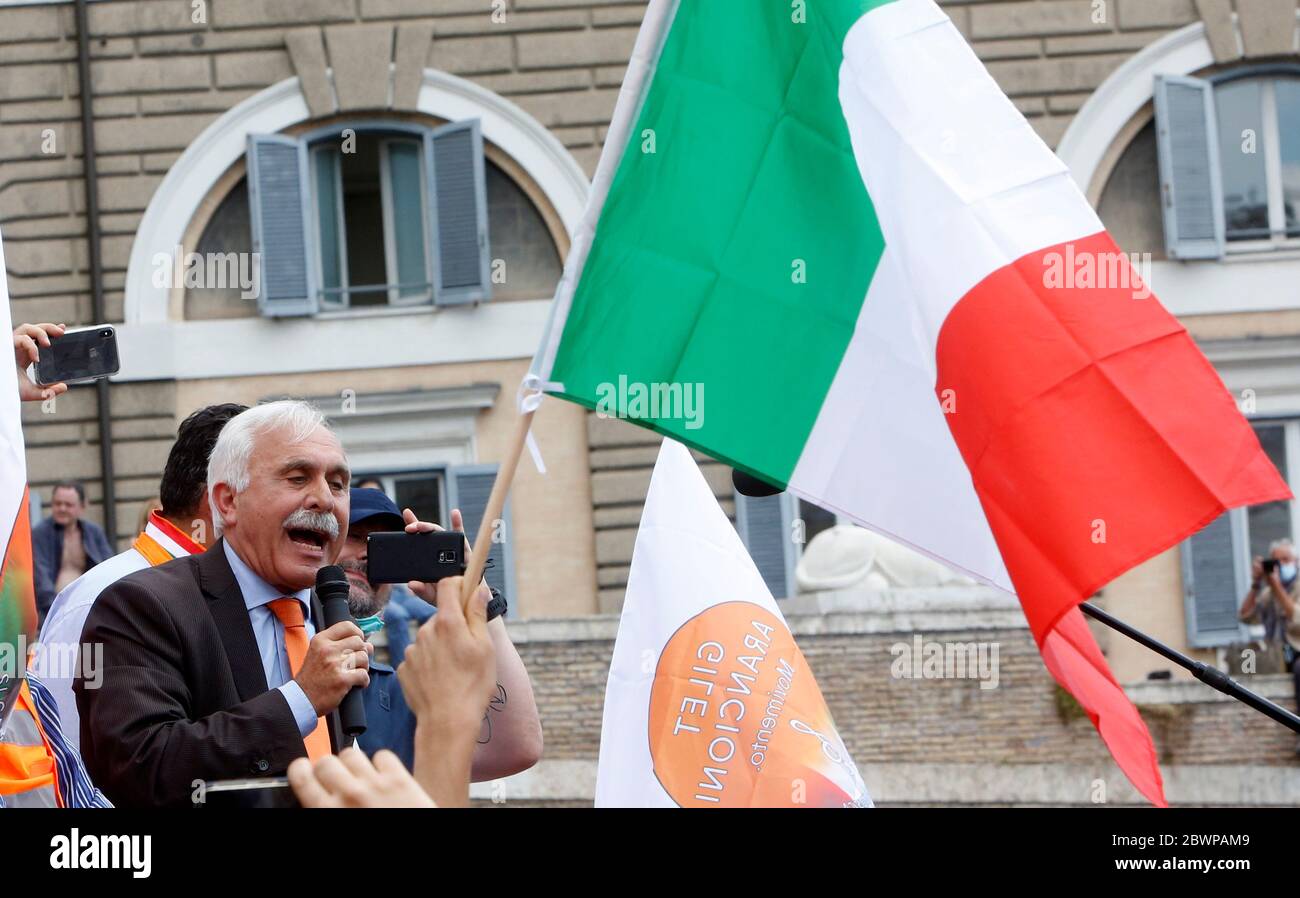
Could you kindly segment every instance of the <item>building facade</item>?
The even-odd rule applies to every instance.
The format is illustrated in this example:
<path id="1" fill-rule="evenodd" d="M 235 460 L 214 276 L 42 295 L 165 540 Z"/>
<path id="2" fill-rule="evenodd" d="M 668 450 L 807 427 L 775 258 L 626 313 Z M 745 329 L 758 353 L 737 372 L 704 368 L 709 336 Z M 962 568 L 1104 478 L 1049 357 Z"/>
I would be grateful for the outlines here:
<path id="1" fill-rule="evenodd" d="M 474 526 L 515 421 L 517 389 L 538 342 L 574 223 L 581 214 L 645 3 L 604 0 L 97 0 L 85 4 L 85 106 L 77 3 L 0 1 L 0 215 L 14 320 L 117 325 L 123 368 L 108 388 L 76 387 L 52 406 L 23 409 L 33 496 L 70 476 L 87 482 L 93 518 L 113 527 L 119 544 L 133 535 L 141 504 L 153 495 L 177 422 L 206 403 L 298 396 L 317 400 L 339 431 L 357 473 L 377 476 L 398 500 L 439 521 L 460 505 Z M 941 4 L 1037 132 L 1058 154 L 1154 291 L 1200 343 L 1294 489 L 1300 484 L 1300 50 L 1296 0 L 956 0 Z M 1056 714 L 1056 689 L 1034 655 L 1015 671 L 1034 698 L 998 688 L 972 701 L 968 683 L 893 683 L 881 649 L 923 631 L 1034 650 L 1021 616 L 988 593 L 968 595 L 968 612 L 907 612 L 921 597 L 794 595 L 801 542 L 834 523 L 833 515 L 788 498 L 748 502 L 732 493 L 729 469 L 701 457 L 703 469 L 789 615 L 860 765 L 895 769 L 897 801 L 1047 803 L 1069 792 L 1085 804 L 1106 757 L 1087 722 Z M 548 399 L 533 427 L 548 473 L 522 461 L 491 570 L 512 597 L 513 628 L 538 676 L 549 767 L 527 781 L 540 799 L 579 802 L 595 753 L 609 651 L 657 442 L 651 433 Z M 1300 529 L 1300 506 L 1293 502 L 1236 511 L 1106 587 L 1099 601 L 1115 614 L 1196 658 L 1236 669 L 1251 632 L 1234 621 L 1253 555 Z M 1118 636 L 1097 634 L 1114 671 L 1139 699 L 1170 764 L 1187 764 L 1187 802 L 1248 801 L 1243 785 L 1296 764 L 1283 730 L 1206 695 L 1170 665 Z M 916 763 L 961 764 L 973 791 L 915 799 Z M 1044 771 L 1041 790 L 999 789 L 996 770 L 1014 761 Z M 950 736 L 983 726 L 1007 737 L 946 756 Z M 1259 735 L 1240 761 L 1223 753 L 1223 732 Z M 1289 680 L 1260 679 L 1261 688 L 1290 705 Z M 1025 710 L 1013 737 L 996 721 Z M 112 450 L 101 452 L 101 403 Z M 1219 771 L 1203 789 L 1199 765 Z"/>

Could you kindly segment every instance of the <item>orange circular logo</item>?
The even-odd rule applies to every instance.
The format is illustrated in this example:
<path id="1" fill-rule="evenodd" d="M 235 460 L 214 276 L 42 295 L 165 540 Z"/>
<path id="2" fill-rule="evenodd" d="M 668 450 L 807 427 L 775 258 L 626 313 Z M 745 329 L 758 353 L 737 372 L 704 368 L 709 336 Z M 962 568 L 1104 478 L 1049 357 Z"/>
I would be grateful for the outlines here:
<path id="1" fill-rule="evenodd" d="M 660 656 L 651 692 L 647 733 L 656 776 L 670 796 L 682 807 L 772 807 L 869 805 L 864 784 L 834 727 L 828 710 L 804 658 L 782 619 L 752 602 L 736 601 L 714 605 L 687 621 L 672 635 Z"/>

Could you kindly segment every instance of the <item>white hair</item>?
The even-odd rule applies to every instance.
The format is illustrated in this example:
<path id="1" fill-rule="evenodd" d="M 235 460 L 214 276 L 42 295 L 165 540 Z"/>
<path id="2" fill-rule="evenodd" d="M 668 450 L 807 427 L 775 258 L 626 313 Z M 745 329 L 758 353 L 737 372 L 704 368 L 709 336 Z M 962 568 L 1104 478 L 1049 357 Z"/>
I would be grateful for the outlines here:
<path id="1" fill-rule="evenodd" d="M 1294 556 L 1295 552 L 1294 546 L 1291 540 L 1287 538 L 1279 538 L 1271 542 L 1269 549 L 1270 554 L 1279 549 L 1284 549 Z"/>
<path id="2" fill-rule="evenodd" d="M 208 493 L 215 535 L 220 536 L 223 529 L 223 521 L 214 496 L 216 484 L 225 483 L 237 493 L 247 489 L 250 481 L 250 463 L 257 438 L 268 433 L 282 434 L 282 443 L 304 442 L 318 427 L 330 428 L 323 414 L 314 405 L 298 400 L 279 400 L 258 405 L 231 418 L 221 430 L 209 459 L 207 474 Z"/>

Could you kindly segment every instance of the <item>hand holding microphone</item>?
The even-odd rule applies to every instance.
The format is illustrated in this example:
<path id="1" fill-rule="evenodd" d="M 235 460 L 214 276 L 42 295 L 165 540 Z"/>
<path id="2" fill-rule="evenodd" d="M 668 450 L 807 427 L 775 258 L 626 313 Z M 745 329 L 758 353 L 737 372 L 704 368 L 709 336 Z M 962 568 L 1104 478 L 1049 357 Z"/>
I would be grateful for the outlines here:
<path id="1" fill-rule="evenodd" d="M 366 726 L 362 690 L 369 684 L 369 652 L 373 650 L 350 615 L 347 601 L 350 586 L 343 569 L 336 565 L 327 565 L 317 572 L 316 594 L 322 604 L 324 629 L 317 633 L 310 642 L 306 657 L 296 679 L 320 716 L 338 707 L 344 734 L 354 736 L 364 733 Z"/>

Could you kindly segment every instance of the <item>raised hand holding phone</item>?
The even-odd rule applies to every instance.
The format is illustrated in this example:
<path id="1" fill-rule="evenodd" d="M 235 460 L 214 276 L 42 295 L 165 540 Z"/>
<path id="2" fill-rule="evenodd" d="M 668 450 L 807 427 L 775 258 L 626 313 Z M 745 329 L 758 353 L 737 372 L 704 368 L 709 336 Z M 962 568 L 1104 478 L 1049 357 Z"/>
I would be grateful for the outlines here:
<path id="1" fill-rule="evenodd" d="M 21 324 L 13 331 L 13 339 L 20 401 L 44 401 L 66 392 L 69 386 L 63 382 L 40 384 L 34 383 L 26 374 L 28 366 L 37 365 L 41 358 L 41 348 L 50 349 L 52 339 L 60 337 L 65 333 L 65 326 L 61 324 L 43 323 L 39 324 Z"/>

